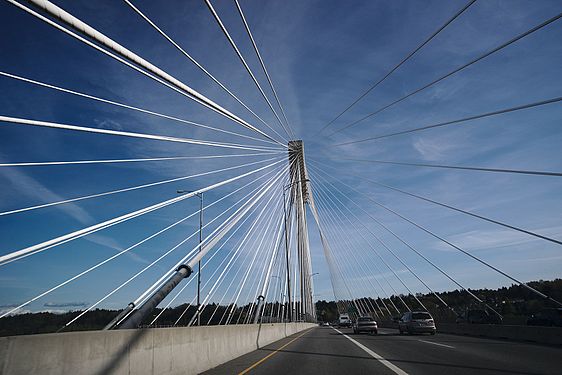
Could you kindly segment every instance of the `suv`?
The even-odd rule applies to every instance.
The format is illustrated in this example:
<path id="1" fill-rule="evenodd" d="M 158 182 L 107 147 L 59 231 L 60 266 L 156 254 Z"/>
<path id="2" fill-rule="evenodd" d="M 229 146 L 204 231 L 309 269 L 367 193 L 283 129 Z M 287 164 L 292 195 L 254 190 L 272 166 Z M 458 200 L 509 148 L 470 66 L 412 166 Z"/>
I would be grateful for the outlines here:
<path id="1" fill-rule="evenodd" d="M 422 311 L 416 311 L 412 312 L 406 312 L 401 318 L 398 323 L 399 333 L 402 334 L 405 332 L 409 334 L 418 333 L 429 333 L 433 336 L 436 332 L 436 327 L 432 316 L 428 312 Z"/>
<path id="2" fill-rule="evenodd" d="M 371 334 L 377 334 L 378 332 L 378 327 L 377 323 L 372 317 L 368 316 L 362 316 L 357 319 L 353 325 L 353 331 L 356 335 L 362 332 L 367 332 Z"/>

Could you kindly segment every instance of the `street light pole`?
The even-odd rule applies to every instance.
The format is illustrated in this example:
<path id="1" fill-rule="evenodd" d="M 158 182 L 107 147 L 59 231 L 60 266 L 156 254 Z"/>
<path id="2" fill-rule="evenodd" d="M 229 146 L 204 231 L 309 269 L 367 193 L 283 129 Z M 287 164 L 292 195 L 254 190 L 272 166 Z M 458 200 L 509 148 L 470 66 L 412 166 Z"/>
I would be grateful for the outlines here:
<path id="1" fill-rule="evenodd" d="M 200 198 L 199 222 L 199 247 L 198 252 L 201 252 L 202 248 L 202 237 L 203 215 L 203 192 L 195 194 Z M 200 326 L 200 298 L 201 276 L 201 263 L 200 259 L 198 263 L 197 284 L 197 326 Z M 182 190 L 178 190 L 177 193 L 180 194 L 186 193 L 190 193 L 192 191 Z"/>

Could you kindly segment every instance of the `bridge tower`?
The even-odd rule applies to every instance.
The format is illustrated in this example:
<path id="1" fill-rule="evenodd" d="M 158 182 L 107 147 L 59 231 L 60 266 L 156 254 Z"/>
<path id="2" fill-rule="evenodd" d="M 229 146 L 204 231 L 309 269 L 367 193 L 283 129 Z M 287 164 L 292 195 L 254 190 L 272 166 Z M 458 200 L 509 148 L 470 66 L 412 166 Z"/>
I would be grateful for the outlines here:
<path id="1" fill-rule="evenodd" d="M 312 268 L 309 243 L 306 213 L 306 207 L 310 202 L 310 183 L 305 160 L 303 140 L 293 140 L 288 143 L 289 174 L 290 178 L 289 183 L 286 187 L 290 192 L 288 202 L 289 212 L 295 212 L 296 232 L 296 240 L 298 268 L 298 285 L 300 292 L 300 297 L 296 312 L 299 320 L 303 319 L 312 321 L 316 321 L 316 314 L 313 299 L 313 291 Z"/>
<path id="2" fill-rule="evenodd" d="M 313 298 L 313 291 L 312 268 L 307 225 L 306 210 L 307 205 L 314 206 L 312 197 L 310 193 L 310 184 L 304 156 L 304 147 L 301 139 L 288 142 L 289 181 L 287 185 L 283 186 L 283 192 L 291 192 L 285 202 L 285 242 L 287 265 L 287 288 L 289 300 L 289 310 L 288 315 L 291 321 L 297 320 L 316 321 L 316 313 Z M 147 291 L 141 297 L 148 296 L 138 305 L 133 301 L 113 319 L 104 329 L 119 329 L 136 328 L 146 319 L 164 298 L 185 278 L 189 277 L 192 273 L 193 266 L 200 261 L 201 257 L 222 239 L 251 208 L 253 204 L 249 204 L 234 217 L 204 245 L 198 255 L 187 262 L 178 266 L 174 273 L 158 287 Z M 273 264 L 275 257 L 271 257 L 268 269 L 254 314 L 254 322 L 258 322 L 261 317 L 268 288 Z M 293 212 L 296 225 L 295 242 L 289 239 L 293 231 L 287 231 L 287 222 L 291 220 Z M 293 242 L 296 247 L 295 257 L 291 267 L 289 262 L 290 246 Z M 291 301 L 291 293 L 296 296 L 297 287 L 299 291 L 299 301 Z M 292 273 L 293 283 L 290 283 Z M 282 245 L 280 240 L 277 244 Z"/>

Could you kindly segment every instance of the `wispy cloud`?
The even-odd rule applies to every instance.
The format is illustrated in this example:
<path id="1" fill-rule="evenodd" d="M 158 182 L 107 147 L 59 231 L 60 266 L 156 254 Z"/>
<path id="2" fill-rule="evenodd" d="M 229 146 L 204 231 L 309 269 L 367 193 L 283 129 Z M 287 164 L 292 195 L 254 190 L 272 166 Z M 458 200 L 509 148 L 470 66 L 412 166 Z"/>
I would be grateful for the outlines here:
<path id="1" fill-rule="evenodd" d="M 20 170 L 14 169 L 3 173 L 3 175 L 13 186 L 17 188 L 18 192 L 26 196 L 32 201 L 37 201 L 41 203 L 61 201 L 67 198 L 61 196 L 50 189 L 26 173 Z M 66 203 L 55 206 L 55 208 L 72 218 L 84 226 L 94 224 L 97 220 L 84 209 L 73 203 Z M 89 242 L 100 245 L 118 252 L 122 251 L 125 247 L 115 238 L 98 233 L 94 233 L 83 238 Z M 132 252 L 124 253 L 136 262 L 146 264 L 150 262 L 146 259 Z"/>
<path id="2" fill-rule="evenodd" d="M 90 304 L 86 302 L 47 302 L 42 306 L 50 308 L 67 308 L 71 307 L 80 308 L 84 308 L 86 307 Z"/>
<path id="3" fill-rule="evenodd" d="M 96 124 L 98 128 L 121 131 L 124 130 L 123 126 L 119 122 L 109 119 L 93 119 Z"/>
<path id="4" fill-rule="evenodd" d="M 432 138 L 420 137 L 413 143 L 414 148 L 419 152 L 423 159 L 428 160 L 437 160 L 441 159 L 445 156 L 447 152 L 456 148 L 455 144 L 451 142 L 446 140 L 433 137 Z"/>
<path id="5" fill-rule="evenodd" d="M 38 181 L 27 173 L 20 170 L 12 168 L 6 171 L 1 171 L 3 176 L 13 187 L 17 191 L 19 195 L 25 196 L 27 200 L 18 199 L 18 201 L 27 201 L 43 203 L 60 201 L 68 198 L 69 197 L 64 197 L 54 192 L 43 184 Z M 57 205 L 56 208 L 79 222 L 83 224 L 91 224 L 95 220 L 87 211 L 73 203 Z"/>
<path id="6" fill-rule="evenodd" d="M 494 230 L 473 230 L 450 236 L 447 239 L 454 244 L 466 250 L 487 250 L 501 248 L 508 248 L 513 249 L 514 246 L 540 241 L 542 240 L 523 233 L 512 230 L 504 229 L 498 229 Z M 555 236 L 562 232 L 562 226 L 533 229 L 531 230 L 546 236 Z M 457 251 L 439 240 L 433 248 L 449 251 Z"/>

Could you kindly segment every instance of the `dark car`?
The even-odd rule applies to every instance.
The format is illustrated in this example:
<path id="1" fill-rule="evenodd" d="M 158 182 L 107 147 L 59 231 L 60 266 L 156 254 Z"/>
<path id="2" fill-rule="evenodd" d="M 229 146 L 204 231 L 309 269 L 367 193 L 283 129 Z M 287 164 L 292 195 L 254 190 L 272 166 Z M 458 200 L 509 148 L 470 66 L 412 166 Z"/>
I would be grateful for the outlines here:
<path id="1" fill-rule="evenodd" d="M 436 333 L 436 327 L 433 318 L 430 313 L 423 311 L 406 312 L 398 322 L 399 332 L 401 335 L 405 332 L 409 334 L 420 333 L 429 333 L 433 335 Z"/>
<path id="2" fill-rule="evenodd" d="M 480 309 L 472 309 L 465 312 L 465 313 L 460 315 L 456 320 L 457 323 L 480 324 L 501 324 L 502 320 L 497 314 L 493 313 L 489 313 L 488 311 Z"/>
<path id="3" fill-rule="evenodd" d="M 378 332 L 378 327 L 377 323 L 374 319 L 374 318 L 367 316 L 362 316 L 357 319 L 353 324 L 353 331 L 356 335 L 362 332 L 367 332 L 371 334 L 377 334 Z"/>
<path id="4" fill-rule="evenodd" d="M 553 326 L 562 327 L 562 308 L 551 308 L 549 309 L 545 309 L 531 316 L 527 321 L 527 325 L 540 326 Z"/>

